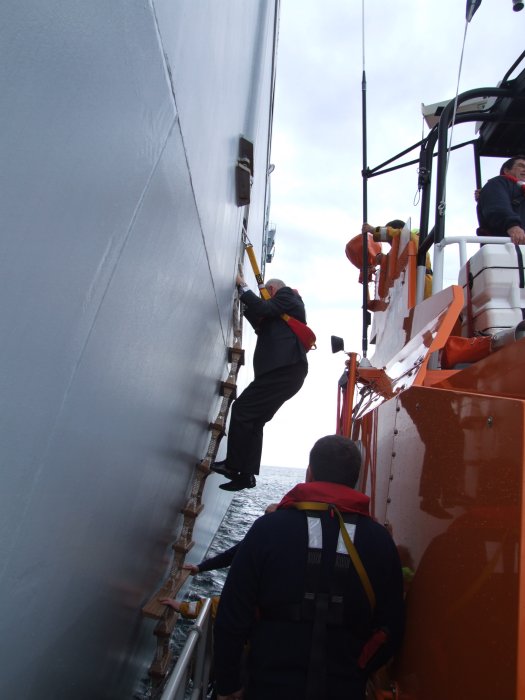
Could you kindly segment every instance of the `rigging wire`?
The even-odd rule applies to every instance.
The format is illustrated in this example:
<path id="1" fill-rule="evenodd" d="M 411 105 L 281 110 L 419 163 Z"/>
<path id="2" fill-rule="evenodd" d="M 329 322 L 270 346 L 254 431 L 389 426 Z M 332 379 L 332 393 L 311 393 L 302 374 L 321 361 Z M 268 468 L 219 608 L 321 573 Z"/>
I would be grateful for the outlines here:
<path id="1" fill-rule="evenodd" d="M 449 138 L 448 137 L 447 154 L 445 164 L 445 176 L 443 193 L 443 197 L 438 206 L 438 210 L 441 216 L 443 216 L 446 208 L 446 190 L 447 178 L 450 156 L 452 149 L 452 144 L 454 128 L 458 104 L 459 91 L 462 69 L 466 40 L 468 26 L 473 14 L 473 12 L 469 15 L 467 15 L 465 25 L 458 72 L 456 91 L 454 101 L 454 105 Z"/>

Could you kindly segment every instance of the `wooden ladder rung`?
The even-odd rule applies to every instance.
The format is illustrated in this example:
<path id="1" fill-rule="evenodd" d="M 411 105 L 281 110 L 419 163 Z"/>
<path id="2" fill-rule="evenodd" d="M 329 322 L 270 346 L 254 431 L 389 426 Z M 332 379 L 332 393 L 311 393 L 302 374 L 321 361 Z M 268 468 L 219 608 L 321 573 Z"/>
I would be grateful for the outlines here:
<path id="1" fill-rule="evenodd" d="M 146 617 L 154 619 L 161 619 L 166 611 L 166 606 L 160 603 L 159 599 L 170 597 L 174 597 L 186 581 L 191 572 L 186 569 L 182 569 L 175 580 L 168 580 L 163 585 L 142 608 L 142 614 Z"/>
<path id="2" fill-rule="evenodd" d="M 170 607 L 166 609 L 164 614 L 157 624 L 154 630 L 154 635 L 158 638 L 163 639 L 170 638 L 179 617 L 179 614 L 173 609 Z"/>
<path id="3" fill-rule="evenodd" d="M 230 347 L 228 349 L 228 361 L 231 363 L 236 361 L 239 366 L 243 366 L 245 361 L 244 349 L 240 348 Z"/>
<path id="4" fill-rule="evenodd" d="M 223 422 L 215 422 L 213 423 L 209 423 L 208 428 L 211 432 L 217 433 L 217 436 L 223 436 L 226 434 Z"/>
<path id="5" fill-rule="evenodd" d="M 228 382 L 222 381 L 220 384 L 220 395 L 228 398 L 232 400 L 236 398 L 236 384 Z"/>
<path id="6" fill-rule="evenodd" d="M 167 674 L 170 668 L 173 661 L 173 652 L 168 652 L 159 659 L 155 659 L 151 665 L 149 671 L 149 675 L 156 679 L 160 679 L 164 678 Z"/>
<path id="7" fill-rule="evenodd" d="M 188 506 L 184 507 L 181 511 L 186 517 L 195 518 L 193 519 L 197 518 L 204 508 L 204 504 L 201 504 L 195 508 L 188 507 Z"/>
<path id="8" fill-rule="evenodd" d="M 187 554 L 191 549 L 194 545 L 194 541 L 190 540 L 190 541 L 181 538 L 171 546 L 175 552 Z"/>
<path id="9" fill-rule="evenodd" d="M 206 475 L 210 474 L 211 473 L 209 461 L 205 459 L 200 462 L 196 464 L 196 469 L 202 473 Z"/>

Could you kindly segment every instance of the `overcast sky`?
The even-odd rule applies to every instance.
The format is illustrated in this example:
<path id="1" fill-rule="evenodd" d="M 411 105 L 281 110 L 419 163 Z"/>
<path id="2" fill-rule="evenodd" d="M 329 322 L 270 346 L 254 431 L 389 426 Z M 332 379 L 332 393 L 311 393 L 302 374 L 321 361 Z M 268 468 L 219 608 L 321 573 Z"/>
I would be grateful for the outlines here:
<path id="1" fill-rule="evenodd" d="M 346 242 L 360 231 L 362 220 L 362 190 L 361 81 L 363 65 L 361 0 L 281 0 L 281 11 L 272 160 L 273 164 L 271 218 L 277 228 L 275 260 L 266 268 L 266 278 L 277 277 L 299 290 L 306 304 L 308 320 L 318 338 L 318 349 L 309 354 L 310 370 L 303 390 L 283 407 L 266 427 L 262 465 L 306 466 L 310 446 L 319 436 L 335 432 L 337 381 L 343 371 L 345 355 L 330 353 L 330 334 L 344 336 L 347 350 L 361 351 L 361 286 L 357 283 L 358 271 L 347 261 L 344 250 Z M 465 0 L 365 0 L 365 63 L 367 80 L 368 164 L 371 168 L 421 139 L 423 130 L 420 105 L 455 97 L 465 24 Z M 468 27 L 459 91 L 496 84 L 525 47 L 525 12 L 512 12 L 512 0 L 484 0 Z M 420 210 L 413 204 L 417 191 L 417 171 L 414 165 L 402 173 L 369 180 L 368 219 L 375 226 L 394 218 L 411 219 L 417 228 Z M 452 153 L 447 193 L 447 234 L 475 233 L 474 179 L 471 150 Z M 455 128 L 455 144 L 475 137 L 473 124 Z M 502 161 L 498 158 L 482 165 L 483 180 L 496 175 Z"/>

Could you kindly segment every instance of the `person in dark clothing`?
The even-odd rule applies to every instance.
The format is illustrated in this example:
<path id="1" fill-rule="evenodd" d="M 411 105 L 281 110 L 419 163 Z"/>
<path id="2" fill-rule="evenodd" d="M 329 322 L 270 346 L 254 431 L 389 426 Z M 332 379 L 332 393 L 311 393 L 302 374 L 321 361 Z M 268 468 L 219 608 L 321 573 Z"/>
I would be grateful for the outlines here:
<path id="1" fill-rule="evenodd" d="M 197 564 L 184 564 L 182 568 L 190 571 L 192 576 L 205 572 L 228 567 L 230 566 L 233 559 L 240 544 L 240 542 L 234 545 L 230 548 L 212 557 L 208 558 Z M 188 619 L 195 619 L 199 614 L 204 598 L 197 601 L 181 601 L 168 597 L 159 598 L 160 602 L 171 607 Z M 215 618 L 217 606 L 220 598 L 219 596 L 213 596 L 212 601 L 212 617 Z"/>
<path id="2" fill-rule="evenodd" d="M 230 548 L 212 557 L 208 558 L 197 564 L 184 564 L 182 568 L 189 570 L 192 576 L 201 573 L 223 568 L 229 567 L 239 547 L 240 541 Z"/>
<path id="3" fill-rule="evenodd" d="M 218 700 L 242 697 L 241 679 L 242 653 L 245 642 L 249 641 L 248 680 L 245 697 L 249 700 L 341 700 L 365 700 L 367 676 L 385 663 L 399 647 L 403 630 L 403 582 L 401 565 L 397 551 L 388 531 L 369 516 L 369 497 L 354 490 L 361 463 L 360 451 L 353 441 L 334 434 L 318 440 L 311 451 L 306 483 L 297 485 L 283 498 L 276 511 L 257 519 L 239 546 L 223 589 L 215 624 L 215 660 Z M 359 574 L 350 554 L 352 546 L 341 547 L 340 514 L 366 573 Z"/>
<path id="4" fill-rule="evenodd" d="M 479 225 L 476 233 L 480 236 L 508 236 L 515 245 L 525 244 L 525 156 L 517 156 L 506 161 L 500 169 L 500 175 L 490 179 L 480 191 L 477 206 L 477 213 Z"/>
<path id="5" fill-rule="evenodd" d="M 259 474 L 263 440 L 263 430 L 265 423 L 271 420 L 282 404 L 296 394 L 302 386 L 308 371 L 305 348 L 281 315 L 286 314 L 304 323 L 306 319 L 304 304 L 298 293 L 277 279 L 269 280 L 265 285 L 271 298 L 265 301 L 249 290 L 242 276 L 237 276 L 237 282 L 241 301 L 245 306 L 244 315 L 257 332 L 257 341 L 253 359 L 254 379 L 233 404 L 229 427 L 226 459 L 211 466 L 212 470 L 230 479 L 229 483 L 222 484 L 220 488 L 229 491 L 235 491 L 256 486 L 255 475 Z"/>
<path id="6" fill-rule="evenodd" d="M 237 542 L 236 544 L 214 556 L 205 559 L 198 564 L 184 564 L 182 568 L 188 570 L 192 576 L 202 573 L 229 567 L 241 543 Z M 173 598 L 167 597 L 159 598 L 160 602 L 171 607 L 188 619 L 195 619 L 199 613 L 204 599 L 200 599 L 196 604 L 185 601 L 179 601 Z M 221 596 L 212 596 L 212 617 L 215 618 L 217 606 Z M 265 510 L 265 513 L 273 512 L 278 508 L 278 503 L 270 503 Z"/>

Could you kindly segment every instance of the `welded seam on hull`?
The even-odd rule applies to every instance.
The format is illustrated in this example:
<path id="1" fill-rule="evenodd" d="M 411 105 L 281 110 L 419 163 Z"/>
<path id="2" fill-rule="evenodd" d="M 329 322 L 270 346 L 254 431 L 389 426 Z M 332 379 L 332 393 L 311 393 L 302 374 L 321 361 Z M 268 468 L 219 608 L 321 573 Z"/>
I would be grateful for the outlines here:
<path id="1" fill-rule="evenodd" d="M 201 217 L 198 206 L 187 150 L 180 120 L 178 118 L 179 126 L 179 133 L 184 155 L 191 190 L 203 246 L 216 305 L 218 318 L 224 345 L 227 346 L 227 339 L 225 331 L 223 327 L 219 301 L 214 281 L 208 248 L 207 247 Z M 160 48 L 164 59 L 164 63 L 167 79 L 171 92 L 176 115 L 179 114 L 173 77 L 168 55 L 165 49 L 161 31 L 155 7 L 154 0 L 150 0 L 150 5 L 154 18 L 156 31 Z"/>

